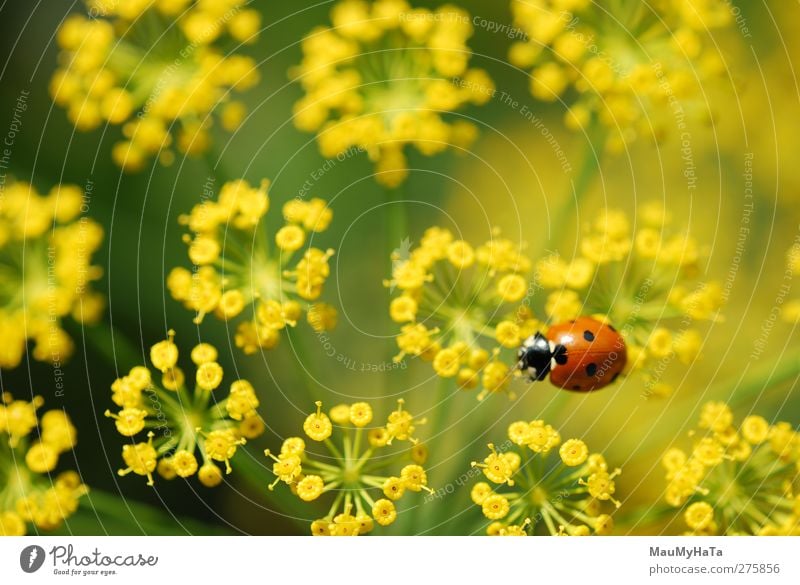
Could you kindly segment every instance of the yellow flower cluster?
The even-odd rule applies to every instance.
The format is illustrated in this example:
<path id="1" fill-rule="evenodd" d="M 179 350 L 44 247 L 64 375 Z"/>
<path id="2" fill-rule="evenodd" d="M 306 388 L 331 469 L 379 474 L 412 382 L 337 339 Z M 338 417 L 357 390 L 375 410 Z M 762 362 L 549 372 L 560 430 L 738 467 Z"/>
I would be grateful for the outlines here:
<path id="1" fill-rule="evenodd" d="M 691 534 L 706 535 L 800 535 L 800 435 L 788 422 L 781 422 L 771 425 L 761 416 L 749 415 L 736 427 L 731 409 L 723 402 L 708 402 L 702 407 L 697 430 L 690 433 L 693 445 L 690 451 L 672 447 L 663 456 L 662 463 L 666 471 L 666 500 L 670 505 L 684 508 L 684 519 Z"/>
<path id="2" fill-rule="evenodd" d="M 222 483 L 223 475 L 218 463 L 224 463 L 226 473 L 232 473 L 230 462 L 240 445 L 263 434 L 264 424 L 256 411 L 259 401 L 252 385 L 245 379 L 236 380 L 231 384 L 227 397 L 218 400 L 224 372 L 217 360 L 218 352 L 214 346 L 203 342 L 192 349 L 191 359 L 196 368 L 193 390 L 188 389 L 183 370 L 177 365 L 179 354 L 174 338 L 174 332 L 170 330 L 168 339 L 151 346 L 150 357 L 152 364 L 162 374 L 160 386 L 153 380 L 149 369 L 144 366 L 134 366 L 127 375 L 117 379 L 112 385 L 112 401 L 121 409 L 115 413 L 107 409 L 106 416 L 113 419 L 120 436 L 131 438 L 131 442 L 123 446 L 122 455 L 126 467 L 119 470 L 121 476 L 131 473 L 147 477 L 149 486 L 154 484 L 153 474 L 156 470 L 164 479 L 187 478 L 196 474 L 200 482 L 207 487 L 214 487 Z M 133 442 L 135 437 L 147 429 L 146 442 Z M 202 465 L 198 461 L 196 451 L 200 454 Z"/>
<path id="3" fill-rule="evenodd" d="M 509 60 L 513 65 L 531 71 L 530 90 L 535 98 L 545 101 L 563 100 L 570 91 L 578 94 L 565 116 L 566 125 L 574 129 L 582 128 L 597 120 L 608 132 L 607 148 L 617 152 L 640 136 L 658 139 L 689 116 L 703 121 L 710 117 L 705 100 L 707 80 L 723 77 L 725 66 L 718 49 L 710 37 L 711 31 L 726 26 L 733 20 L 729 4 L 724 0 L 706 0 L 699 2 L 684 0 L 644 4 L 635 0 L 621 0 L 599 10 L 591 0 L 511 0 L 514 24 L 527 34 L 526 40 L 515 43 L 510 49 Z"/>
<path id="4" fill-rule="evenodd" d="M 376 166 L 376 180 L 389 188 L 397 187 L 408 175 L 405 147 L 412 144 L 423 155 L 432 156 L 451 146 L 456 149 L 468 148 L 478 133 L 474 125 L 464 120 L 446 121 L 446 114 L 462 109 L 468 104 L 485 104 L 495 89 L 486 71 L 467 67 L 472 53 L 465 42 L 474 33 L 469 15 L 457 6 L 445 5 L 434 11 L 413 8 L 404 0 L 340 0 L 331 10 L 331 27 L 316 27 L 302 42 L 303 60 L 294 72 L 301 82 L 306 94 L 294 106 L 294 122 L 299 129 L 316 133 L 322 156 L 334 157 L 351 149 L 365 150 Z"/>
<path id="5" fill-rule="evenodd" d="M 160 155 L 162 163 L 169 164 L 174 158 L 172 129 L 176 128 L 176 148 L 185 154 L 203 153 L 209 146 L 212 114 L 218 111 L 222 126 L 227 130 L 234 130 L 246 116 L 246 108 L 241 102 L 230 99 L 231 94 L 249 89 L 258 82 L 259 76 L 254 59 L 215 47 L 225 35 L 237 42 L 256 41 L 261 26 L 259 12 L 246 8 L 246 0 L 133 0 L 87 0 L 89 16 L 75 14 L 67 18 L 59 28 L 56 39 L 60 48 L 59 67 L 51 80 L 50 92 L 54 101 L 66 109 L 70 120 L 78 130 L 89 131 L 103 124 L 121 125 L 124 138 L 115 144 L 112 153 L 114 161 L 127 171 L 141 170 L 151 156 Z"/>
<path id="6" fill-rule="evenodd" d="M 541 420 L 517 421 L 508 426 L 508 441 L 501 445 L 489 444 L 490 454 L 481 462 L 473 462 L 471 466 L 480 468 L 489 483 L 483 481 L 474 485 L 471 491 L 472 500 L 492 522 L 486 530 L 489 535 L 512 535 L 540 534 L 580 536 L 594 534 L 609 535 L 614 527 L 611 515 L 602 512 L 603 505 L 611 501 L 617 508 L 621 505 L 614 497 L 616 487 L 614 479 L 621 473 L 620 469 L 609 470 L 604 457 L 598 453 L 590 453 L 586 444 L 581 439 L 570 439 L 563 442 L 559 433 L 550 425 Z M 548 456 L 557 448 L 559 457 Z"/>
<path id="7" fill-rule="evenodd" d="M 77 219 L 81 212 L 83 192 L 75 185 L 63 185 L 53 188 L 46 196 L 39 195 L 29 183 L 15 182 L 5 187 L 0 198 L 0 269 L 2 273 L 0 294 L 0 368 L 14 368 L 21 362 L 28 340 L 34 341 L 32 354 L 35 360 L 59 363 L 71 356 L 73 348 L 72 340 L 61 327 L 62 319 L 69 316 L 82 323 L 93 323 L 99 319 L 104 307 L 104 297 L 90 289 L 91 282 L 101 276 L 101 268 L 91 265 L 91 258 L 102 242 L 103 230 L 98 224 L 87 218 Z"/>
<path id="8" fill-rule="evenodd" d="M 330 272 L 329 260 L 333 253 L 310 246 L 308 240 L 315 234 L 327 229 L 332 219 L 332 212 L 324 201 L 316 198 L 308 201 L 294 199 L 282 206 L 285 225 L 276 232 L 273 245 L 260 225 L 269 208 L 268 181 L 264 180 L 259 188 L 253 187 L 241 179 L 224 184 L 216 201 L 206 200 L 195 206 L 188 215 L 181 216 L 180 221 L 193 233 L 184 237 L 188 247 L 189 260 L 196 266 L 193 271 L 180 267 L 173 269 L 167 278 L 167 286 L 174 298 L 196 313 L 198 324 L 208 312 L 225 321 L 233 320 L 245 312 L 252 316 L 247 320 L 240 322 L 235 337 L 235 343 L 247 354 L 253 354 L 260 348 L 271 349 L 279 342 L 281 330 L 288 326 L 294 326 L 303 315 L 316 331 L 332 329 L 337 321 L 335 308 L 317 301 Z"/>
<path id="9" fill-rule="evenodd" d="M 535 265 L 536 283 L 550 292 L 543 309 L 550 321 L 557 322 L 573 319 L 580 315 L 593 315 L 614 325 L 625 338 L 628 352 L 628 371 L 656 364 L 665 366 L 676 359 L 687 365 L 698 358 L 704 340 L 695 326 L 696 322 L 721 319 L 719 312 L 724 300 L 722 288 L 717 282 L 698 282 L 698 261 L 701 256 L 701 248 L 692 236 L 672 227 L 670 214 L 659 202 L 641 205 L 638 229 L 633 231 L 626 213 L 611 209 L 598 214 L 580 240 L 580 254 L 568 262 L 555 253 L 542 259 Z M 667 396 L 672 389 L 659 379 L 647 374 L 649 394 Z"/>
<path id="10" fill-rule="evenodd" d="M 369 403 L 338 404 L 327 414 L 322 411 L 322 402 L 316 402 L 317 409 L 304 420 L 303 429 L 306 436 L 316 443 L 323 443 L 328 453 L 319 455 L 309 451 L 302 437 L 288 437 L 277 455 L 266 449 L 265 454 L 274 461 L 272 470 L 276 478 L 270 489 L 280 482 L 288 484 L 295 495 L 305 502 L 311 502 L 328 492 L 334 492 L 333 503 L 324 517 L 311 523 L 311 534 L 319 536 L 355 536 L 372 532 L 375 523 L 386 527 L 398 518 L 395 503 L 407 492 L 432 491 L 427 486 L 427 474 L 422 466 L 427 458 L 427 450 L 414 436 L 416 426 L 423 423 L 406 410 L 401 398 L 396 409 L 390 413 L 383 426 L 372 426 L 373 411 Z M 397 475 L 387 475 L 387 469 L 405 460 L 409 461 Z M 409 442 L 411 447 L 398 448 L 396 443 Z"/>
<path id="11" fill-rule="evenodd" d="M 390 315 L 393 321 L 403 326 L 396 340 L 401 353 L 394 359 L 399 362 L 405 355 L 418 356 L 431 362 L 436 374 L 444 378 L 454 378 L 460 387 L 471 389 L 482 383 L 483 390 L 479 397 L 505 390 L 513 375 L 512 370 L 497 357 L 502 348 L 517 349 L 524 339 L 537 330 L 538 324 L 523 307 L 514 306 L 528 294 L 528 283 L 522 274 L 530 269 L 530 263 L 521 251 L 524 246 L 498 236 L 477 247 L 463 240 L 457 240 L 450 231 L 439 227 L 432 227 L 427 230 L 416 248 L 412 249 L 406 258 L 393 257 L 393 275 L 385 284 L 398 290 L 400 294 L 391 300 Z"/>
<path id="12" fill-rule="evenodd" d="M 37 396 L 30 401 L 14 400 L 10 394 L 4 392 L 0 406 L 0 536 L 22 536 L 27 534 L 29 522 L 40 530 L 54 530 L 78 509 L 80 497 L 89 491 L 75 471 L 67 471 L 51 476 L 62 454 L 72 450 L 77 442 L 77 432 L 66 413 L 61 410 L 49 410 L 39 417 L 36 410 L 43 405 L 43 399 Z"/>

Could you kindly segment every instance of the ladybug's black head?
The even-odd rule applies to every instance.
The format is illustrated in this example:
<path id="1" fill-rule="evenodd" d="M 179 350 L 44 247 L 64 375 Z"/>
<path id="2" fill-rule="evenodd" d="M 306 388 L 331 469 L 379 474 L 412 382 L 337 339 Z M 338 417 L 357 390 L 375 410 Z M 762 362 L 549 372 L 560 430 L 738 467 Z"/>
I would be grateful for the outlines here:
<path id="1" fill-rule="evenodd" d="M 541 381 L 545 379 L 549 373 L 553 363 L 554 355 L 552 343 L 542 334 L 537 332 L 526 340 L 518 352 L 518 368 L 525 374 L 527 374 L 531 381 Z"/>

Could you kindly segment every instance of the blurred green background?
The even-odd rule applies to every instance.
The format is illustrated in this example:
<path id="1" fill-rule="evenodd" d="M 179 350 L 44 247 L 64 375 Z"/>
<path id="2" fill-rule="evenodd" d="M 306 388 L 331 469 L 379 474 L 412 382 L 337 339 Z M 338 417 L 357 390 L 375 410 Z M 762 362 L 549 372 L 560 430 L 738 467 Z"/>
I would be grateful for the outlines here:
<path id="1" fill-rule="evenodd" d="M 210 317 L 198 328 L 189 313 L 165 293 L 164 278 L 171 267 L 188 264 L 177 217 L 198 201 L 210 176 L 219 187 L 227 178 L 270 179 L 273 210 L 294 196 L 324 163 L 313 138 L 293 128 L 290 108 L 303 92 L 286 74 L 301 58 L 299 41 L 312 27 L 326 22 L 330 3 L 255 2 L 266 26 L 258 43 L 243 50 L 260 61 L 262 83 L 242 96 L 251 113 L 243 127 L 230 137 L 215 128 L 213 153 L 202 159 L 178 159 L 171 167 L 151 166 L 139 174 L 122 174 L 109 158 L 118 129 L 78 134 L 48 96 L 47 85 L 57 59 L 52 36 L 67 12 L 82 10 L 78 4 L 5 2 L 0 7 L 0 128 L 10 120 L 19 92 L 31 92 L 10 163 L 12 175 L 45 191 L 58 182 L 92 185 L 91 216 L 104 226 L 107 238 L 96 260 L 106 271 L 97 287 L 109 296 L 107 320 L 93 331 L 71 328 L 79 349 L 66 369 L 67 393 L 62 399 L 53 396 L 51 367 L 34 361 L 2 374 L 3 391 L 42 394 L 50 407 L 66 407 L 81 432 L 74 465 L 96 492 L 62 530 L 77 533 L 203 533 L 306 534 L 305 521 L 321 516 L 319 509 L 265 490 L 270 477 L 261 450 L 297 433 L 315 398 L 333 404 L 380 397 L 377 415 L 384 417 L 401 394 L 414 414 L 431 415 L 438 385 L 428 364 L 415 360 L 389 372 L 362 371 L 362 364 L 385 364 L 392 354 L 394 328 L 387 319 L 388 294 L 381 282 L 389 273 L 384 234 L 389 215 L 382 190 L 371 178 L 372 166 L 364 155 L 339 162 L 315 181 L 309 195 L 330 200 L 335 222 L 315 243 L 336 248 L 324 299 L 340 308 L 339 327 L 328 335 L 338 354 L 353 360 L 353 369 L 326 355 L 319 339 L 308 327 L 298 327 L 272 352 L 245 358 L 233 345 L 232 332 Z M 797 424 L 800 412 L 796 375 L 790 371 L 779 382 L 769 363 L 777 356 L 796 365 L 800 348 L 794 326 L 776 322 L 762 356 L 752 359 L 753 344 L 770 316 L 784 278 L 784 254 L 798 235 L 798 89 L 792 60 L 800 55 L 797 3 L 736 1 L 751 35 L 745 38 L 736 26 L 717 40 L 732 67 L 726 82 L 708 90 L 714 122 L 692 128 L 700 188 L 690 197 L 681 174 L 680 144 L 673 138 L 657 146 L 639 145 L 623 155 L 606 158 L 578 214 L 563 225 L 549 226 L 548 215 L 566 197 L 587 149 L 586 137 L 563 130 L 561 105 L 537 103 L 528 93 L 528 76 L 505 63 L 509 38 L 478 27 L 472 40 L 473 65 L 489 70 L 497 86 L 541 117 L 574 169 L 565 173 L 548 137 L 500 100 L 469 112 L 483 132 L 470 154 L 410 157 L 411 175 L 402 191 L 410 219 L 408 237 L 414 242 L 429 225 L 443 225 L 478 243 L 498 225 L 509 238 L 529 240 L 531 258 L 556 248 L 569 257 L 580 226 L 606 205 L 632 212 L 639 201 L 666 199 L 672 212 L 705 246 L 702 267 L 708 278 L 726 281 L 734 264 L 746 190 L 745 157 L 753 155 L 753 219 L 722 322 L 708 325 L 703 359 L 687 368 L 671 368 L 668 381 L 677 387 L 672 398 L 645 400 L 635 377 L 594 395 L 569 395 L 547 385 L 518 388 L 519 398 L 511 403 L 499 395 L 478 404 L 474 394 L 452 390 L 443 406 L 446 414 L 438 428 L 422 427 L 418 433 L 430 449 L 429 480 L 433 487 L 444 487 L 469 469 L 469 461 L 485 456 L 486 442 L 501 439 L 510 420 L 538 418 L 547 407 L 560 412 L 554 423 L 564 436 L 578 436 L 624 470 L 616 492 L 625 502 L 618 521 L 660 502 L 664 474 L 658 463 L 661 453 L 685 432 L 705 399 L 731 400 L 738 418 L 751 412 Z M 235 460 L 249 459 L 251 481 L 234 472 L 227 484 L 211 491 L 193 482 L 158 482 L 154 490 L 138 477 L 117 478 L 121 442 L 103 411 L 110 406 L 110 383 L 142 357 L 172 327 L 182 349 L 199 340 L 217 343 L 224 369 L 254 382 L 269 430 Z M 404 499 L 399 522 L 382 533 L 468 534 L 481 531 L 485 521 L 469 499 L 470 482 L 442 500 Z M 462 0 L 457 4 L 486 19 L 510 23 L 508 3 Z M 621 525 L 623 532 L 661 532 L 666 520 Z M 114 364 L 108 324 L 113 324 L 117 354 Z M 268 230 L 277 228 L 277 213 L 268 214 Z"/>

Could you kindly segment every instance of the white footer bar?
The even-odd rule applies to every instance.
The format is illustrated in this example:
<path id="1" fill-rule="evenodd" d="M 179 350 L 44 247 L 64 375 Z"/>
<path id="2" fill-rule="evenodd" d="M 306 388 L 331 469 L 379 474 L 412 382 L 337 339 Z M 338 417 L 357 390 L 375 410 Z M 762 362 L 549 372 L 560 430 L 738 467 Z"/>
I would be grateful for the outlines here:
<path id="1" fill-rule="evenodd" d="M 28 537 L 20 538 L 0 538 L 0 584 L 87 582 L 115 584 L 167 583 L 168 579 L 185 580 L 193 585 L 216 584 L 234 579 L 249 583 L 315 583 L 331 585 L 373 582 L 377 585 L 423 585 L 440 581 L 461 585 L 477 584 L 592 583 L 725 583 L 800 584 L 800 537 L 739 537 L 717 538 L 640 537 L 372 537 L 362 538 L 256 537 Z"/>

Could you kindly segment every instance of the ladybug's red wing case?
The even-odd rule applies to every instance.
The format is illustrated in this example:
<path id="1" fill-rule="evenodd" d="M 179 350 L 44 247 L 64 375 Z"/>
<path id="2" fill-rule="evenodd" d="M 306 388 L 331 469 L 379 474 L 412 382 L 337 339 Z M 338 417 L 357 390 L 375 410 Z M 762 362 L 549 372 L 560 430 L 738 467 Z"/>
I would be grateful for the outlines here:
<path id="1" fill-rule="evenodd" d="M 555 325 L 548 330 L 546 337 L 557 345 L 561 345 L 567 350 L 556 357 L 556 364 L 550 374 L 550 381 L 555 385 L 564 389 L 585 392 L 599 389 L 613 383 L 624 368 L 627 361 L 627 353 L 624 339 L 613 327 L 590 317 L 581 317 L 575 320 Z"/>

